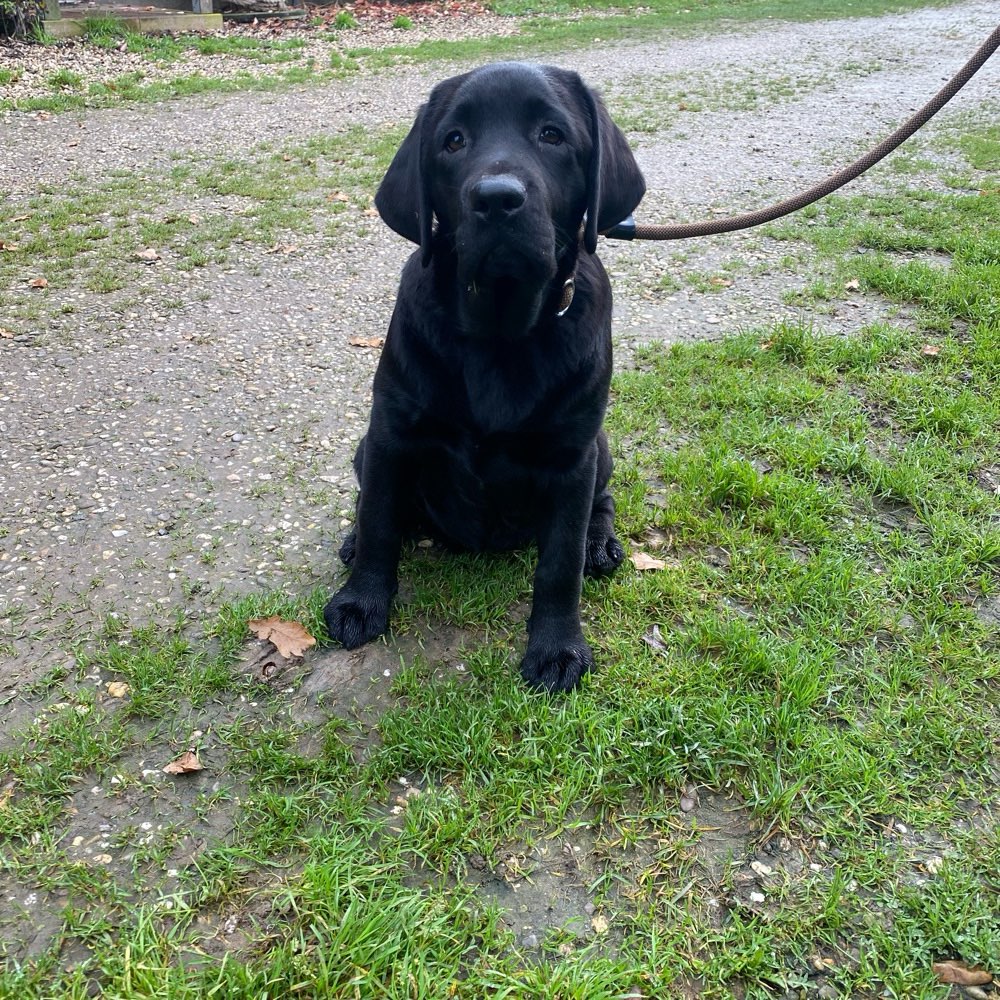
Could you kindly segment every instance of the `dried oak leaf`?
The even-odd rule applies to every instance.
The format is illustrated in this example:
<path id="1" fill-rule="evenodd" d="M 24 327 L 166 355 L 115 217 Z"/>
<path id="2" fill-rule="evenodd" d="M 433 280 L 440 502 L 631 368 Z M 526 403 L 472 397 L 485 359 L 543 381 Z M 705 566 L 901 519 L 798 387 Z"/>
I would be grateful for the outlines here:
<path id="1" fill-rule="evenodd" d="M 384 344 L 385 338 L 381 336 L 377 337 L 367 337 L 353 336 L 348 339 L 349 345 L 353 346 L 362 347 L 381 348 Z"/>
<path id="2" fill-rule="evenodd" d="M 163 771 L 168 774 L 177 775 L 191 773 L 202 770 L 203 766 L 200 761 L 196 750 L 190 749 L 183 753 L 173 761 L 163 767 Z"/>
<path id="3" fill-rule="evenodd" d="M 955 984 L 963 986 L 973 986 L 990 984 L 994 978 L 990 972 L 977 967 L 972 967 L 958 959 L 932 963 L 932 970 L 941 983 Z"/>
<path id="4" fill-rule="evenodd" d="M 861 281 L 857 278 L 852 278 L 845 282 L 844 286 L 845 290 L 852 291 L 860 290 L 861 286 Z"/>
<path id="5" fill-rule="evenodd" d="M 145 248 L 135 252 L 134 256 L 140 260 L 148 263 L 152 263 L 160 260 L 160 254 L 155 248 Z"/>
<path id="6" fill-rule="evenodd" d="M 29 280 L 28 284 L 30 287 L 40 289 L 45 288 L 49 285 L 47 279 L 40 277 Z"/>
<path id="7" fill-rule="evenodd" d="M 666 565 L 664 561 L 653 557 L 644 552 L 633 552 L 630 556 L 631 561 L 637 570 L 644 571 L 649 571 L 663 569 Z"/>
<path id="8" fill-rule="evenodd" d="M 273 616 L 269 618 L 250 621 L 248 627 L 259 639 L 271 641 L 282 657 L 287 658 L 302 656 L 308 648 L 316 643 L 315 638 L 299 623 Z"/>
<path id="9" fill-rule="evenodd" d="M 926 344 L 921 347 L 921 353 L 923 356 L 932 357 L 937 356 L 940 352 L 940 347 L 932 344 Z"/>

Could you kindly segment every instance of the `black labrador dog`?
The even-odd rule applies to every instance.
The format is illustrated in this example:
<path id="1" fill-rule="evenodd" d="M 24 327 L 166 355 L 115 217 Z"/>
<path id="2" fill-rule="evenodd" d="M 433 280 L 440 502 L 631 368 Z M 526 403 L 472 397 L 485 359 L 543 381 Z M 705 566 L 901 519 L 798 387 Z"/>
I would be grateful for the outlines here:
<path id="1" fill-rule="evenodd" d="M 446 544 L 476 551 L 510 549 L 537 542 L 538 558 L 522 675 L 529 684 L 550 690 L 571 690 L 593 663 L 578 616 L 582 576 L 612 573 L 625 556 L 613 529 L 614 503 L 607 486 L 613 465 L 602 426 L 611 375 L 611 288 L 596 252 L 597 236 L 632 213 L 646 186 L 625 139 L 598 98 L 574 72 L 547 66 L 500 62 L 445 80 L 434 88 L 390 165 L 374 200 L 383 220 L 396 232 L 420 246 L 406 264 L 374 383 L 370 424 L 353 460 L 360 486 L 355 528 L 339 552 L 352 571 L 346 583 L 324 608 L 329 635 L 351 649 L 386 631 L 396 584 L 402 538 L 423 530 Z"/>

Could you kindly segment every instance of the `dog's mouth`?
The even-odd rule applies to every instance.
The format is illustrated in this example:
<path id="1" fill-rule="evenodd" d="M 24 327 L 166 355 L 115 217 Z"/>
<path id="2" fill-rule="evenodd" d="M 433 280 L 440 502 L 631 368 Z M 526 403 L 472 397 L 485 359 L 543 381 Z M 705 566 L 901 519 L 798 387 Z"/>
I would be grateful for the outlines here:
<path id="1" fill-rule="evenodd" d="M 466 244 L 460 236 L 456 246 L 457 254 L 459 299 L 458 308 L 460 322 L 467 335 L 479 337 L 516 337 L 525 335 L 537 324 L 556 272 L 554 248 L 547 245 L 548 241 L 504 234 L 476 253 L 470 252 L 483 235 L 479 233 Z"/>
<path id="2" fill-rule="evenodd" d="M 459 302 L 459 318 L 465 332 L 475 337 L 517 337 L 526 335 L 538 323 L 542 306 L 546 299 L 547 285 L 539 286 L 537 280 L 527 280 L 521 275 L 500 274 L 478 276 L 466 284 Z"/>

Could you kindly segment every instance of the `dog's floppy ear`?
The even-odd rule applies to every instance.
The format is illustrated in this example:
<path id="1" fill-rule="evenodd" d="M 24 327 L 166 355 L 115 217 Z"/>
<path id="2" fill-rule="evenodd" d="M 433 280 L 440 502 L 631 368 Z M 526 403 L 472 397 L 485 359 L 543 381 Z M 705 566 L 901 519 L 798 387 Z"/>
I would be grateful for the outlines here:
<path id="1" fill-rule="evenodd" d="M 645 182 L 623 133 L 614 123 L 600 98 L 588 87 L 582 84 L 584 97 L 591 119 L 592 154 L 588 172 L 588 193 L 587 216 L 584 233 L 584 244 L 589 253 L 595 253 L 598 233 L 611 228 L 631 214 L 640 202 L 645 192 Z"/>
<path id="2" fill-rule="evenodd" d="M 413 125 L 394 157 L 376 193 L 375 204 L 380 215 L 389 227 L 405 238 L 419 245 L 422 250 L 422 261 L 425 267 L 430 260 L 433 210 L 431 203 L 428 184 L 423 177 L 422 162 L 422 139 L 428 112 L 426 104 L 419 109 Z"/>

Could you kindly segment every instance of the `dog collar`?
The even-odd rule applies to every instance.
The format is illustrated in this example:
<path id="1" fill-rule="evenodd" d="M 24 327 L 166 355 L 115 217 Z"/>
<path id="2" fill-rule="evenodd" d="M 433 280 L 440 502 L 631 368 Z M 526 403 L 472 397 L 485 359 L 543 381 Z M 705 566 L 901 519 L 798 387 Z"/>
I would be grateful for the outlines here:
<path id="1" fill-rule="evenodd" d="M 573 301 L 575 290 L 575 274 L 567 278 L 563 284 L 559 307 L 556 316 L 561 317 L 568 311 Z"/>

